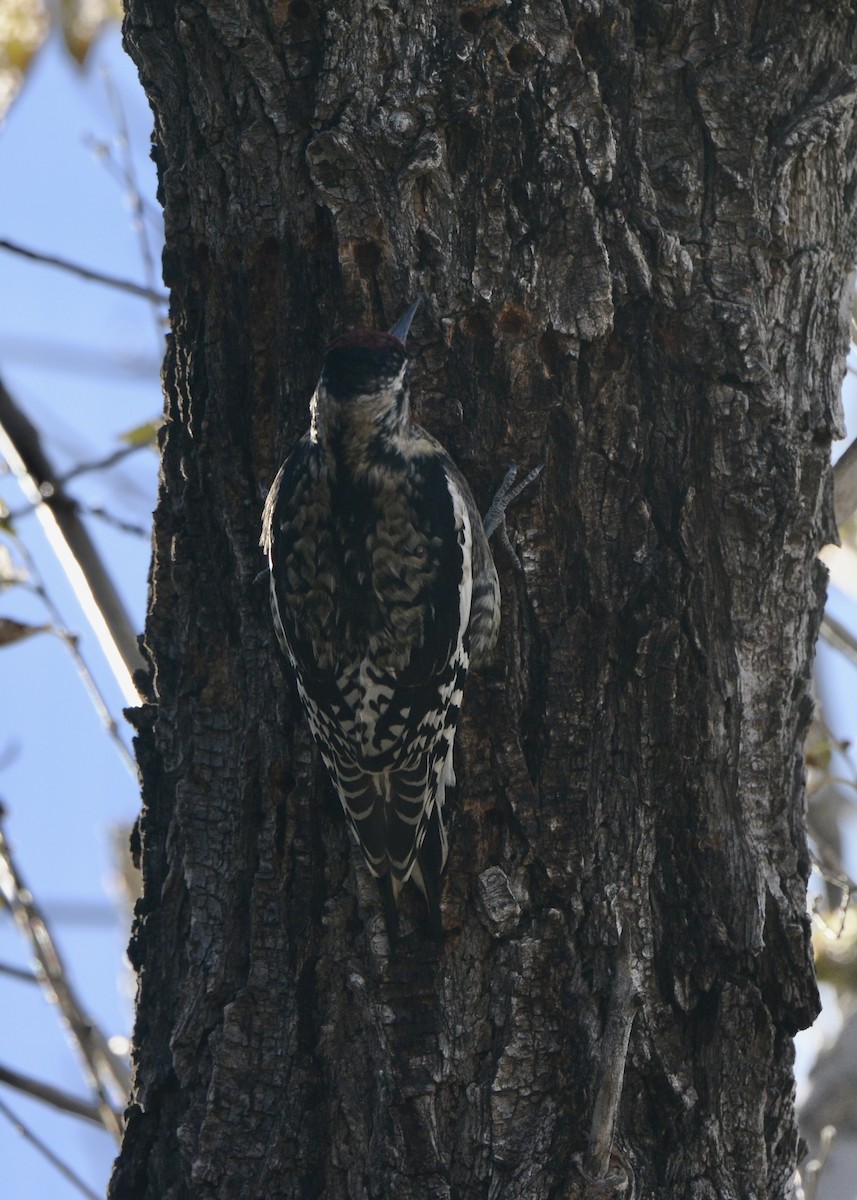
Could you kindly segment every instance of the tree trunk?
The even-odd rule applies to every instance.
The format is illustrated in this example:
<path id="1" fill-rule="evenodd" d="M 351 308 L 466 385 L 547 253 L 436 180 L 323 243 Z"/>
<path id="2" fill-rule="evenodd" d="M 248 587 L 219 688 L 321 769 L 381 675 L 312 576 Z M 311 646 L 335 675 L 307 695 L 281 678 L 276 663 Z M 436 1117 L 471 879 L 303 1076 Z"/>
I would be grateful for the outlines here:
<path id="1" fill-rule="evenodd" d="M 854 253 L 857 17 L 851 3 L 609 2 L 361 4 L 358 0 L 274 0 L 270 5 L 127 0 L 126 39 L 153 105 L 173 321 L 165 368 L 167 418 L 146 642 L 153 666 L 148 703 L 135 713 L 145 804 L 141 827 L 145 886 L 130 953 L 140 972 L 134 1101 L 110 1193 L 114 1200 L 497 1197 L 736 1198 L 787 1196 L 799 1152 L 792 1103 L 792 1037 L 817 1011 L 805 902 L 803 742 L 811 707 L 806 688 L 825 586 L 816 550 L 833 537 L 828 468 L 846 342 L 841 302 Z M 410 338 L 419 418 L 452 452 L 485 505 L 510 461 L 546 469 L 509 515 L 517 558 L 497 549 L 505 610 L 496 665 L 468 684 L 452 799 L 442 947 L 427 941 L 417 893 L 405 902 L 401 948 L 389 958 L 377 898 L 316 756 L 273 632 L 257 543 L 263 491 L 308 422 L 307 407 L 327 340 L 347 327 L 390 325 L 418 292 L 425 298 Z"/>

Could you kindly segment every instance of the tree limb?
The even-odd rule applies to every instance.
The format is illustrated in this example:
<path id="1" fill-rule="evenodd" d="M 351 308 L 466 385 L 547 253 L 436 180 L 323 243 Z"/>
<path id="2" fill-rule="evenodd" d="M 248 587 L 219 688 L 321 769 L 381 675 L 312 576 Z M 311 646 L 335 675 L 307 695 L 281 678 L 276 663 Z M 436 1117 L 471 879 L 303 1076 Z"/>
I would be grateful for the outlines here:
<path id="1" fill-rule="evenodd" d="M 137 644 L 137 636 L 123 603 L 89 534 L 45 453 L 37 430 L 18 406 L 0 380 L 0 453 L 8 463 L 26 497 L 35 507 L 37 516 L 49 541 L 102 648 L 127 704 L 138 704 L 139 695 L 133 681 L 133 672 L 145 666 Z"/>
<path id="2" fill-rule="evenodd" d="M 32 1079 L 0 1064 L 0 1082 L 45 1102 L 55 1108 L 90 1121 L 103 1128 L 101 1113 L 98 1107 L 51 1085 Z"/>
<path id="3" fill-rule="evenodd" d="M 168 298 L 163 292 L 88 268 L 65 259 L 25 248 L 7 239 L 0 239 L 0 248 L 29 259 L 59 268 L 87 280 L 100 283 L 151 301 L 165 304 Z"/>
<path id="4" fill-rule="evenodd" d="M 833 468 L 834 486 L 834 511 L 837 528 L 843 525 L 857 510 L 857 439 L 855 439 L 840 457 Z"/>
<path id="5" fill-rule="evenodd" d="M 28 1141 L 75 1187 L 90 1200 L 99 1200 L 98 1194 L 87 1186 L 68 1166 L 0 1100 L 0 1112 L 14 1126 L 18 1133 Z"/>
<path id="6" fill-rule="evenodd" d="M 29 891 L 22 882 L 3 830 L 0 826 L 0 893 L 11 911 L 21 933 L 29 940 L 38 968 L 39 979 L 50 1001 L 56 1003 L 66 1023 L 70 1036 L 77 1047 L 90 1085 L 97 1100 L 97 1108 L 102 1126 L 119 1139 L 123 1126 L 108 1097 L 107 1086 L 112 1087 L 124 1102 L 130 1089 L 130 1076 L 124 1064 L 110 1049 L 106 1038 L 92 1018 L 87 1014 L 72 987 L 63 962 L 47 925 Z"/>
<path id="7" fill-rule="evenodd" d="M 850 631 L 827 612 L 822 620 L 821 635 L 830 645 L 844 655 L 853 664 L 857 665 L 857 640 Z"/>

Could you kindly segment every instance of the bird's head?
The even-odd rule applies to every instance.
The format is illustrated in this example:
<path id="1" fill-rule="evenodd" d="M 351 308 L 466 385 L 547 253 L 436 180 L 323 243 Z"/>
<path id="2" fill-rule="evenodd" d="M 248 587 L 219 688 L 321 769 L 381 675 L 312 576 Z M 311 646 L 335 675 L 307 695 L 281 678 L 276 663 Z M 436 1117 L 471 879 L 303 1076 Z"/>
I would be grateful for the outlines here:
<path id="1" fill-rule="evenodd" d="M 319 384 L 337 402 L 344 404 L 375 396 L 387 390 L 397 390 L 403 385 L 407 363 L 407 353 L 401 340 L 389 333 L 366 330 L 356 330 L 341 335 L 332 342 L 325 355 Z"/>
<path id="2" fill-rule="evenodd" d="M 324 440 L 338 430 L 347 430 L 349 435 L 370 437 L 386 432 L 391 435 L 406 426 L 409 419 L 408 392 L 408 356 L 404 343 L 418 302 L 414 302 L 401 319 L 387 332 L 368 330 L 354 330 L 340 336 L 333 341 L 326 352 L 318 385 L 311 404 L 313 435 Z"/>

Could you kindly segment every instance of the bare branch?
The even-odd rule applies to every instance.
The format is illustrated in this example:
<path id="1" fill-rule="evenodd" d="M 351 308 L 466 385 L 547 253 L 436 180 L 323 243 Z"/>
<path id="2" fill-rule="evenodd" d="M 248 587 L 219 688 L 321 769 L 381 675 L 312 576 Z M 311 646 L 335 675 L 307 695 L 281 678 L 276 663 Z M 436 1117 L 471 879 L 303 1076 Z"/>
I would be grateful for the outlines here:
<path id="1" fill-rule="evenodd" d="M 132 522 L 122 520 L 101 506 L 80 506 L 81 511 L 124 533 L 137 537 L 146 538 L 150 536 L 150 530 Z"/>
<path id="2" fill-rule="evenodd" d="M 843 625 L 829 614 L 825 613 L 822 621 L 821 632 L 823 638 L 833 647 L 850 660 L 853 664 L 857 666 L 857 638 Z"/>
<path id="3" fill-rule="evenodd" d="M 136 523 L 123 520 L 102 506 L 85 504 L 74 498 L 70 498 L 70 504 L 78 514 L 94 517 L 120 531 L 138 537 L 149 537 L 150 530 Z M 13 522 L 38 510 L 38 505 L 29 504 L 9 512 L 7 519 Z"/>
<path id="4" fill-rule="evenodd" d="M 0 248 L 37 262 L 57 267 L 84 279 L 102 284 L 160 304 L 166 304 L 168 299 L 164 292 L 91 269 L 62 258 L 31 250 L 7 239 L 0 239 Z"/>
<path id="5" fill-rule="evenodd" d="M 125 444 L 101 459 L 79 463 L 57 479 L 57 483 L 63 485 L 84 474 L 108 469 L 116 465 L 127 457 L 143 449 L 150 448 L 151 443 L 139 442 Z"/>
<path id="6" fill-rule="evenodd" d="M 42 1101 L 54 1108 L 88 1120 L 103 1128 L 101 1113 L 98 1107 L 51 1085 L 32 1079 L 0 1064 L 0 1082 Z"/>
<path id="7" fill-rule="evenodd" d="M 819 1183 L 830 1153 L 836 1134 L 836 1128 L 831 1125 L 826 1125 L 821 1132 L 818 1154 L 806 1166 L 805 1191 L 805 1200 L 817 1200 Z"/>
<path id="8" fill-rule="evenodd" d="M 11 850 L 0 823 L 0 893 L 8 905 L 23 936 L 28 939 L 38 967 L 39 980 L 50 1002 L 56 1003 L 65 1021 L 70 1037 L 78 1050 L 87 1080 L 92 1090 L 103 1127 L 117 1139 L 121 1139 L 122 1125 L 108 1096 L 109 1086 L 123 1103 L 130 1091 L 130 1075 L 124 1063 L 111 1050 L 107 1040 L 94 1021 L 85 1011 L 73 989 L 61 957 L 47 925 L 30 892 L 23 883 L 12 856 Z"/>
<path id="9" fill-rule="evenodd" d="M 38 980 L 34 974 L 29 969 L 16 967 L 6 963 L 0 963 L 0 974 L 31 984 L 38 984 Z"/>
<path id="10" fill-rule="evenodd" d="M 837 527 L 841 527 L 857 510 L 857 439 L 854 440 L 840 457 L 833 468 L 834 492 L 834 514 Z"/>
<path id="11" fill-rule="evenodd" d="M 29 581 L 21 585 L 36 595 L 52 617 L 53 625 L 51 632 L 61 640 L 69 652 L 93 706 L 105 730 L 113 742 L 130 773 L 137 779 L 136 764 L 119 731 L 118 722 L 111 712 L 105 698 L 80 650 L 77 637 L 67 628 L 59 610 L 46 589 L 33 559 L 24 543 L 12 534 L 20 556 L 28 573 Z"/>
<path id="12" fill-rule="evenodd" d="M 127 703 L 133 705 L 139 701 L 139 695 L 133 681 L 133 672 L 145 666 L 137 644 L 137 637 L 126 610 L 93 542 L 45 453 L 37 430 L 12 399 L 0 381 L 0 451 L 15 475 L 24 494 L 36 507 L 36 514 L 100 643 Z"/>
<path id="13" fill-rule="evenodd" d="M 83 139 L 84 145 L 105 168 L 114 180 L 127 187 L 128 183 L 126 172 L 123 166 L 116 162 L 112 148 L 109 143 L 91 134 L 84 134 Z M 138 199 L 140 214 L 144 216 L 158 228 L 162 228 L 163 220 L 160 208 L 141 195 L 134 197 L 134 210 L 138 212 Z"/>
<path id="14" fill-rule="evenodd" d="M 61 1174 L 89 1200 L 100 1200 L 98 1194 L 79 1178 L 73 1170 L 65 1163 L 0 1100 L 0 1113 L 14 1126 L 18 1133 L 34 1146 Z"/>
<path id="15" fill-rule="evenodd" d="M 119 133 L 119 146 L 124 161 L 121 166 L 122 176 L 130 198 L 148 285 L 152 289 L 157 276 L 156 265 L 143 215 L 143 204 L 130 145 L 130 139 L 124 106 L 120 95 L 107 68 L 102 72 L 108 98 Z M 157 331 L 160 332 L 160 318 L 156 306 L 153 311 Z"/>
<path id="16" fill-rule="evenodd" d="M 842 863 L 841 859 L 832 847 L 815 837 L 816 849 L 810 851 L 812 863 L 822 876 L 825 882 L 833 884 L 842 894 L 841 911 L 846 910 L 853 895 L 857 894 L 857 884 L 848 874 Z"/>

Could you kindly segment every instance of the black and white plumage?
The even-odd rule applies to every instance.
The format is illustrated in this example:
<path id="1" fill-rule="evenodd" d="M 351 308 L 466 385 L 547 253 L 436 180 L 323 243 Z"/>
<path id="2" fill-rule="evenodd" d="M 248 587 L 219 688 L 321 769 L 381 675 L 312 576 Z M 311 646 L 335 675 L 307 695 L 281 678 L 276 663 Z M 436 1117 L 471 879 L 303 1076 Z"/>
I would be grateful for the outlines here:
<path id="1" fill-rule="evenodd" d="M 405 340 L 416 303 L 390 332 L 355 331 L 336 338 L 326 353 L 319 382 L 310 403 L 311 427 L 275 477 L 264 507 L 261 543 L 269 561 L 272 607 L 277 636 L 294 669 L 298 691 L 319 749 L 371 872 L 379 880 L 391 942 L 397 935 L 399 893 L 409 878 L 424 892 L 436 932 L 440 931 L 439 887 L 448 852 L 443 812 L 446 790 L 454 783 L 453 746 L 468 667 L 486 659 L 496 642 L 500 613 L 499 583 L 485 532 L 469 486 L 440 443 L 410 420 Z"/>

